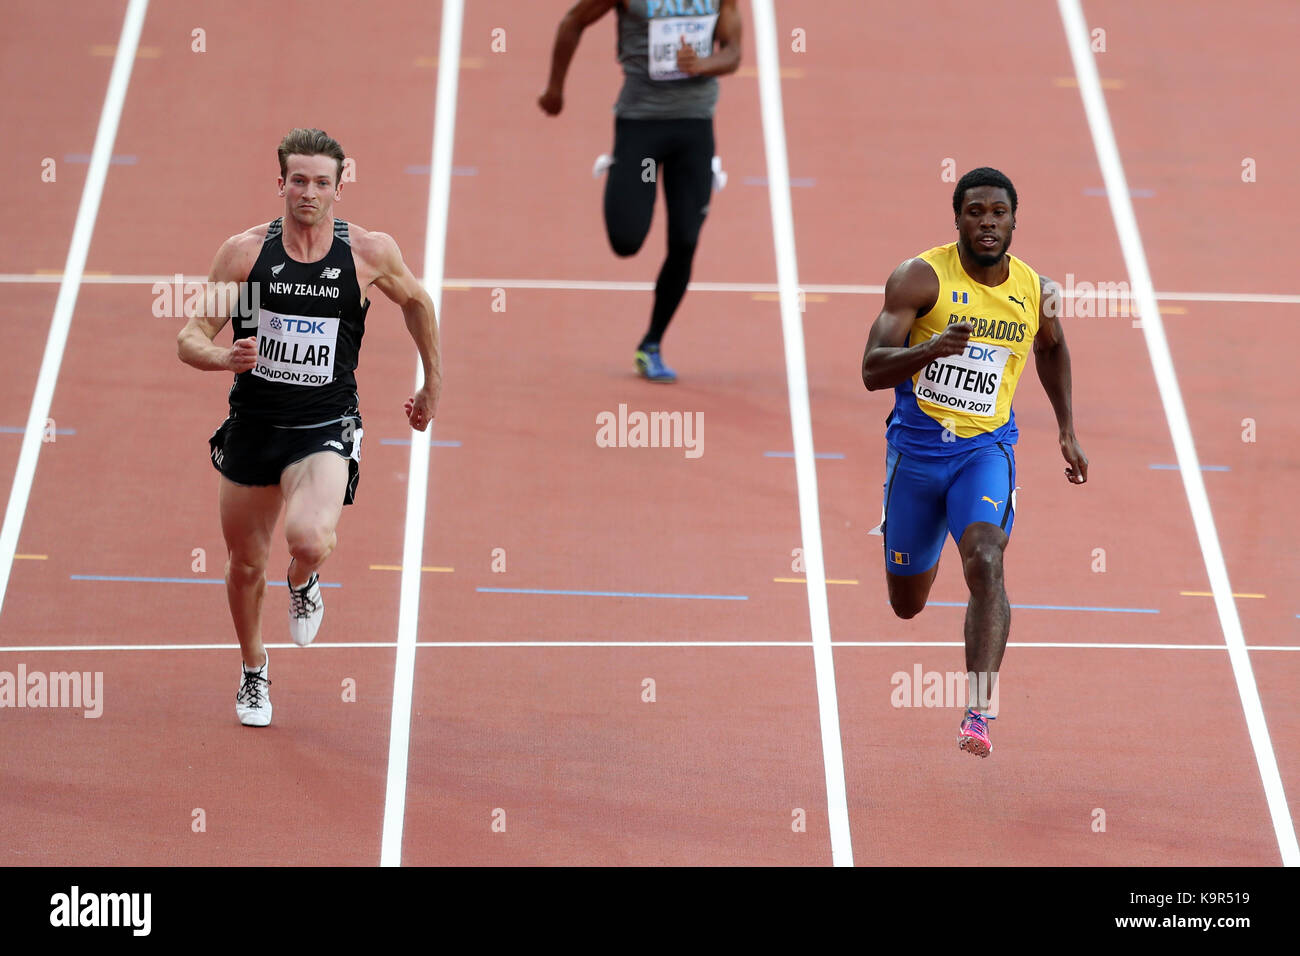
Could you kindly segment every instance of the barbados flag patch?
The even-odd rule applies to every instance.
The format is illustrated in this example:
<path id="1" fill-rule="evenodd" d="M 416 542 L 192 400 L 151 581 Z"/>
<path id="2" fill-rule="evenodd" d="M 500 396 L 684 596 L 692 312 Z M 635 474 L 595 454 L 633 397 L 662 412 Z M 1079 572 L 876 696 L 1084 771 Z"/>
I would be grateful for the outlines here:
<path id="1" fill-rule="evenodd" d="M 896 564 L 905 566 L 910 564 L 910 557 L 909 553 L 901 552 L 890 550 L 890 561 Z"/>
<path id="2" fill-rule="evenodd" d="M 952 293 L 952 303 L 968 304 L 968 292 L 953 290 Z"/>

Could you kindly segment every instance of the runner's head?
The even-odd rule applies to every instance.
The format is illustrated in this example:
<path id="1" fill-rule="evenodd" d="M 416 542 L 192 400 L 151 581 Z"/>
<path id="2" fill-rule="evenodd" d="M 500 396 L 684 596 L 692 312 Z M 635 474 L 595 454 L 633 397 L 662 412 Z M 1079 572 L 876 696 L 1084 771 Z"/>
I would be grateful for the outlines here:
<path id="1" fill-rule="evenodd" d="M 286 213 L 302 226 L 311 226 L 332 216 L 332 204 L 341 197 L 341 177 L 345 154 L 340 144 L 320 129 L 295 128 L 282 139 L 277 150 L 280 170 L 278 184 L 280 196 L 286 199 Z"/>
<path id="2" fill-rule="evenodd" d="M 987 167 L 980 167 L 964 174 L 956 185 L 953 196 L 953 205 L 958 233 L 958 242 L 962 252 L 979 265 L 986 267 L 997 265 L 1010 247 L 1018 200 L 1016 191 L 1010 180 L 1000 171 Z"/>

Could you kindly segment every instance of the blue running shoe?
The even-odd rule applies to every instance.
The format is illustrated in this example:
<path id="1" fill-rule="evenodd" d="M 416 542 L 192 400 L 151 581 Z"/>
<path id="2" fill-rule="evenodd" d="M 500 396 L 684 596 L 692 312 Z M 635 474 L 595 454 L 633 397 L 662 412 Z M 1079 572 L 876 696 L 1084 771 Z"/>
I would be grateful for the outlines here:
<path id="1" fill-rule="evenodd" d="M 672 383 L 676 381 L 676 373 L 663 363 L 658 345 L 648 345 L 636 352 L 635 359 L 637 368 L 642 377 L 654 382 Z"/>

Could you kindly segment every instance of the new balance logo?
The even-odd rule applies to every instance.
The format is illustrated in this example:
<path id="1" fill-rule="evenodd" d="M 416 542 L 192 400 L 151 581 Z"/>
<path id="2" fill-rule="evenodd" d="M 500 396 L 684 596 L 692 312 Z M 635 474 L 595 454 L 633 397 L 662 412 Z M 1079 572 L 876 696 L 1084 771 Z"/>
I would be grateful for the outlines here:
<path id="1" fill-rule="evenodd" d="M 325 267 L 319 278 L 328 279 L 338 279 L 341 273 L 341 269 L 337 268 Z"/>
<path id="2" fill-rule="evenodd" d="M 327 440 L 324 444 L 329 447 L 335 448 L 340 452 L 344 450 L 344 446 L 340 443 L 336 441 L 332 440 Z"/>
<path id="3" fill-rule="evenodd" d="M 1006 499 L 1002 500 L 996 501 L 987 496 L 982 496 L 981 501 L 986 501 L 992 504 L 997 512 L 1000 505 Z"/>
<path id="4" fill-rule="evenodd" d="M 1023 312 L 1025 309 L 1025 302 L 1021 299 L 1016 299 L 1015 297 L 1008 295 L 1008 299 L 1013 302 L 1020 306 Z"/>
<path id="5" fill-rule="evenodd" d="M 278 265 L 271 268 L 273 276 L 278 276 L 281 270 L 286 266 L 283 262 Z"/>

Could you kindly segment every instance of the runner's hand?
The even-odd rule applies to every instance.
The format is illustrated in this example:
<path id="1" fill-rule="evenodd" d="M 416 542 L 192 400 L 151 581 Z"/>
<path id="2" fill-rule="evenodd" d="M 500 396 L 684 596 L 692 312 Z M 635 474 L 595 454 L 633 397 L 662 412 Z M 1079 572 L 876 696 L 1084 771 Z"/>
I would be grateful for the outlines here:
<path id="1" fill-rule="evenodd" d="M 949 325 L 937 339 L 932 340 L 932 348 L 935 359 L 963 353 L 974 328 L 970 323 L 962 322 Z"/>
<path id="2" fill-rule="evenodd" d="M 437 400 L 427 388 L 421 388 L 415 395 L 407 399 L 404 405 L 404 410 L 411 427 L 418 431 L 424 431 L 432 421 L 436 412 Z"/>
<path id="3" fill-rule="evenodd" d="M 1073 433 L 1060 436 L 1060 445 L 1063 456 L 1069 465 L 1064 472 L 1068 480 L 1074 484 L 1084 484 L 1087 479 L 1088 461 Z"/>
<path id="4" fill-rule="evenodd" d="M 562 91 L 549 88 L 538 98 L 538 103 L 541 109 L 550 116 L 558 115 L 562 111 L 563 105 L 563 98 Z"/>
<path id="5" fill-rule="evenodd" d="M 256 336 L 236 340 L 231 348 L 227 350 L 225 361 L 226 367 L 237 374 L 252 369 L 256 363 L 257 341 Z"/>
<path id="6" fill-rule="evenodd" d="M 676 52 L 676 61 L 678 70 L 689 75 L 695 75 L 700 68 L 700 59 L 694 48 L 688 44 L 684 35 L 680 38 L 680 45 Z"/>

